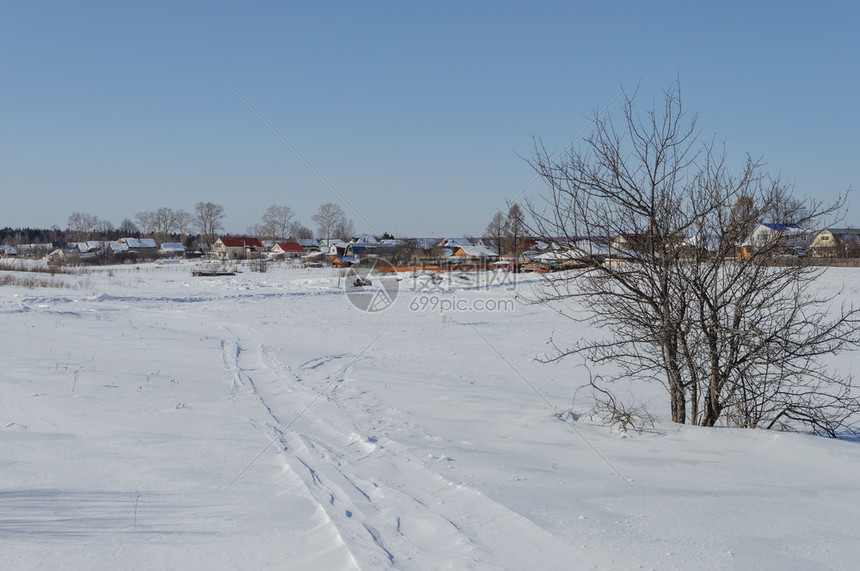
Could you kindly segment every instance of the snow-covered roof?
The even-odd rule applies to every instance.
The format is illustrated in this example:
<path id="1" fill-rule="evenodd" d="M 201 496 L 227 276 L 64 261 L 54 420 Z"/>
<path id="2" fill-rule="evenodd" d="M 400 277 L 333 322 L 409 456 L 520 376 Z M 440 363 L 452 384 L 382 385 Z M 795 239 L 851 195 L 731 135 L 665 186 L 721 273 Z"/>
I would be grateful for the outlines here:
<path id="1" fill-rule="evenodd" d="M 104 243 L 105 249 L 115 253 L 127 251 L 129 250 L 128 244 L 118 241 L 109 241 Z"/>
<path id="2" fill-rule="evenodd" d="M 369 235 L 360 235 L 362 236 L 354 237 L 350 242 L 351 244 L 364 245 L 376 245 L 380 242 L 374 237 Z"/>
<path id="3" fill-rule="evenodd" d="M 320 240 L 320 247 L 329 247 L 335 245 L 341 247 L 345 247 L 348 245 L 345 241 L 338 239 L 331 239 L 327 241 L 325 240 Z"/>
<path id="4" fill-rule="evenodd" d="M 471 241 L 465 238 L 446 238 L 441 241 L 440 245 L 448 247 L 467 246 L 471 246 L 473 245 Z"/>
<path id="5" fill-rule="evenodd" d="M 184 252 L 185 248 L 183 244 L 179 242 L 167 242 L 161 244 L 160 249 L 161 251 L 178 252 Z"/>
<path id="6" fill-rule="evenodd" d="M 102 246 L 100 241 L 83 241 L 81 242 L 73 242 L 69 244 L 71 248 L 76 250 L 81 253 L 91 252 L 92 251 L 101 249 Z"/>
<path id="7" fill-rule="evenodd" d="M 543 252 L 535 256 L 534 259 L 540 262 L 549 262 L 568 261 L 580 259 L 588 257 L 598 257 L 610 255 L 610 250 L 606 245 L 602 245 L 586 240 L 580 240 L 566 249 L 551 250 Z"/>
<path id="8" fill-rule="evenodd" d="M 419 238 L 417 239 L 411 240 L 415 247 L 423 249 L 428 250 L 440 245 L 439 239 L 433 238 Z"/>
<path id="9" fill-rule="evenodd" d="M 498 257 L 497 253 L 490 249 L 484 246 L 471 246 L 468 245 L 464 246 L 459 246 L 456 250 L 456 255 L 461 255 L 461 250 L 463 255 L 469 258 L 493 258 Z"/>

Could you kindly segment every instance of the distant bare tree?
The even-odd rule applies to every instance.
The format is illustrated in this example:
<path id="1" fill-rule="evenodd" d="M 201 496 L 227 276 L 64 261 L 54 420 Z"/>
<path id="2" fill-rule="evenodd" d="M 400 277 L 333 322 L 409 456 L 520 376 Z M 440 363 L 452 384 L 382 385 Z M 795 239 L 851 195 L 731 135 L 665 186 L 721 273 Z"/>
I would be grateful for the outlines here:
<path id="1" fill-rule="evenodd" d="M 274 242 L 284 242 L 292 235 L 293 231 L 294 218 L 292 210 L 288 207 L 275 205 L 270 205 L 262 216 L 262 235 Z"/>
<path id="2" fill-rule="evenodd" d="M 522 239 L 526 224 L 525 216 L 521 208 L 518 204 L 514 203 L 509 207 L 505 223 L 505 233 L 508 240 L 512 254 L 517 257 L 522 247 Z"/>
<path id="3" fill-rule="evenodd" d="M 156 226 L 155 217 L 155 213 L 151 211 L 142 211 L 135 214 L 135 219 L 141 235 L 146 236 L 152 236 L 155 231 Z"/>
<path id="4" fill-rule="evenodd" d="M 297 222 L 293 228 L 293 237 L 298 240 L 299 239 L 313 239 L 313 233 L 311 229 L 307 227 L 302 224 Z"/>
<path id="5" fill-rule="evenodd" d="M 182 209 L 174 211 L 174 231 L 180 235 L 180 240 L 184 243 L 188 240 L 188 236 L 191 230 L 194 226 L 194 218 L 190 213 Z"/>
<path id="6" fill-rule="evenodd" d="M 254 223 L 247 226 L 245 234 L 250 237 L 260 238 L 267 239 L 267 235 L 265 229 L 260 223 Z"/>
<path id="7" fill-rule="evenodd" d="M 68 227 L 70 232 L 76 241 L 82 242 L 88 240 L 98 224 L 98 217 L 87 213 L 73 212 L 68 219 Z"/>
<path id="8" fill-rule="evenodd" d="M 176 228 L 176 214 L 171 208 L 165 207 L 161 207 L 152 214 L 153 226 L 153 232 L 160 242 L 168 241 Z"/>
<path id="9" fill-rule="evenodd" d="M 99 235 L 102 240 L 109 240 L 111 235 L 115 229 L 112 223 L 108 220 L 103 219 L 99 219 L 95 226 L 95 230 Z"/>
<path id="10" fill-rule="evenodd" d="M 337 237 L 346 221 L 345 215 L 343 211 L 337 204 L 331 203 L 325 203 L 320 206 L 316 214 L 312 216 L 312 221 L 317 225 L 320 237 L 328 242 L 333 238 Z"/>
<path id="11" fill-rule="evenodd" d="M 484 237 L 493 243 L 494 243 L 497 250 L 497 255 L 501 256 L 503 252 L 503 243 L 506 231 L 505 218 L 501 212 L 496 212 L 484 232 Z"/>
<path id="12" fill-rule="evenodd" d="M 860 394 L 850 378 L 828 368 L 823 360 L 860 344 L 860 310 L 836 304 L 836 294 L 823 294 L 815 282 L 824 270 L 809 265 L 804 258 L 786 256 L 786 246 L 797 237 L 779 233 L 747 251 L 747 257 L 735 257 L 736 247 L 756 221 L 781 220 L 811 228 L 842 210 L 843 199 L 832 205 L 794 197 L 790 188 L 763 172 L 761 163 L 749 158 L 737 174 L 729 172 L 725 154 L 696 138 L 696 118 L 683 114 L 679 89 L 668 90 L 663 107 L 637 117 L 631 98 L 625 102 L 623 127 L 617 131 L 611 118 L 596 117 L 593 135 L 558 159 L 538 145 L 532 164 L 549 188 L 544 208 L 534 204 L 530 209 L 542 236 L 563 240 L 568 258 L 586 269 L 550 274 L 537 293 L 537 301 L 550 304 L 573 319 L 591 323 L 607 332 L 606 338 L 555 342 L 551 361 L 577 354 L 593 364 L 611 364 L 611 373 L 590 378 L 595 386 L 620 380 L 660 383 L 666 389 L 673 422 L 710 426 L 722 422 L 730 426 L 810 430 L 833 437 L 849 427 L 860 410 Z M 624 251 L 613 251 L 613 239 L 626 236 Z"/>
<path id="13" fill-rule="evenodd" d="M 120 233 L 124 236 L 131 237 L 135 236 L 139 231 L 137 225 L 131 220 L 125 217 L 121 222 L 118 229 Z"/>
<path id="14" fill-rule="evenodd" d="M 349 241 L 355 236 L 355 232 L 353 224 L 351 220 L 345 218 L 335 227 L 333 237 L 341 239 L 345 241 Z"/>
<path id="15" fill-rule="evenodd" d="M 223 206 L 210 202 L 199 202 L 195 205 L 194 222 L 201 235 L 201 239 L 211 244 L 217 239 L 217 234 L 222 230 L 223 226 L 224 211 Z"/>

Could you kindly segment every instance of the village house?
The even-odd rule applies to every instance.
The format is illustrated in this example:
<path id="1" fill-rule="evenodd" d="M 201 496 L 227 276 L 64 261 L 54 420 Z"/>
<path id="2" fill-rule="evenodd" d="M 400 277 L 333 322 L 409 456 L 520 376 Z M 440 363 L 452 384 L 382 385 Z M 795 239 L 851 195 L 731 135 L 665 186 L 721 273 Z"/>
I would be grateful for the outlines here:
<path id="1" fill-rule="evenodd" d="M 218 258 L 224 260 L 246 259 L 259 257 L 264 248 L 263 244 L 256 238 L 246 237 L 240 237 L 236 238 L 228 237 L 220 237 L 212 246 L 212 253 Z"/>
<path id="2" fill-rule="evenodd" d="M 102 243 L 99 241 L 85 241 L 81 242 L 73 242 L 69 243 L 69 248 L 74 249 L 81 253 L 86 253 L 90 252 L 95 253 L 102 249 Z"/>
<path id="3" fill-rule="evenodd" d="M 320 252 L 320 246 L 319 242 L 313 239 L 298 239 L 296 242 L 302 246 L 306 253 Z"/>
<path id="4" fill-rule="evenodd" d="M 130 252 L 131 251 L 136 252 L 142 256 L 149 257 L 154 256 L 158 249 L 158 245 L 155 239 L 151 238 L 141 238 L 141 239 L 126 237 L 128 238 L 120 238 L 119 242 L 126 244 Z"/>
<path id="5" fill-rule="evenodd" d="M 322 239 L 320 242 L 320 247 L 321 251 L 325 252 L 327 257 L 345 256 L 349 244 L 340 239 L 332 239 L 327 241 Z"/>
<path id="6" fill-rule="evenodd" d="M 484 246 L 473 246 L 468 245 L 456 247 L 453 251 L 454 256 L 466 262 L 486 262 L 496 260 L 498 257 L 497 253 Z"/>
<path id="7" fill-rule="evenodd" d="M 334 256 L 331 261 L 332 268 L 346 268 L 350 267 L 356 263 L 356 259 L 351 256 Z"/>
<path id="8" fill-rule="evenodd" d="M 44 256 L 49 252 L 54 249 L 52 243 L 33 243 L 31 244 L 20 244 L 15 247 L 17 250 L 19 256 L 27 258 L 40 258 Z"/>
<path id="9" fill-rule="evenodd" d="M 736 248 L 736 257 L 749 258 L 756 249 L 776 245 L 787 254 L 802 254 L 809 246 L 809 232 L 805 229 L 796 225 L 765 223 L 758 223 L 746 240 Z"/>
<path id="10" fill-rule="evenodd" d="M 816 233 L 812 239 L 810 245 L 810 251 L 814 256 L 831 257 L 858 257 L 860 254 L 860 229 L 844 228 L 827 228 Z"/>
<path id="11" fill-rule="evenodd" d="M 306 252 L 302 245 L 296 242 L 289 242 L 287 243 L 276 243 L 271 250 L 273 257 L 282 258 L 287 258 L 291 259 L 295 258 L 299 258 L 306 254 Z"/>
<path id="12" fill-rule="evenodd" d="M 182 243 L 178 242 L 166 242 L 161 244 L 157 252 L 159 256 L 168 257 L 172 256 L 177 257 L 183 256 L 185 252 L 185 247 Z"/>

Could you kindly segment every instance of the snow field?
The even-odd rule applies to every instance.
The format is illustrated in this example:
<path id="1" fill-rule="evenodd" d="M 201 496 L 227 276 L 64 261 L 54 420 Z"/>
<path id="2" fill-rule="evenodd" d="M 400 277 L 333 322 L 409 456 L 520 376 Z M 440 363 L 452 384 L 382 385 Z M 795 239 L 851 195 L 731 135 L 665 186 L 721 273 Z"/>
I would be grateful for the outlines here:
<path id="1" fill-rule="evenodd" d="M 0 566 L 7 569 L 52 568 L 289 569 L 571 569 L 575 568 L 746 569 L 851 568 L 860 556 L 860 525 L 856 522 L 860 460 L 856 442 L 827 440 L 799 434 L 680 427 L 662 420 L 649 433 L 619 434 L 588 422 L 588 402 L 573 393 L 587 377 L 574 363 L 545 365 L 535 362 L 551 336 L 570 340 L 592 332 L 541 307 L 518 305 L 514 311 L 417 312 L 408 304 L 418 296 L 453 296 L 465 300 L 511 300 L 518 291 L 480 276 L 446 276 L 442 285 L 403 278 L 396 302 L 384 312 L 366 314 L 351 306 L 339 287 L 339 272 L 285 268 L 224 278 L 191 278 L 191 264 L 92 271 L 80 289 L 0 287 L 0 391 Z M 663 420 L 666 416 L 659 387 L 630 387 Z M 573 408 L 575 433 L 518 375 L 528 379 L 560 412 Z M 851 270 L 828 271 L 823 288 L 853 281 Z M 834 365 L 851 369 L 854 354 Z M 516 285 L 523 292 L 532 276 Z M 583 436 L 612 466 L 582 440 Z"/>

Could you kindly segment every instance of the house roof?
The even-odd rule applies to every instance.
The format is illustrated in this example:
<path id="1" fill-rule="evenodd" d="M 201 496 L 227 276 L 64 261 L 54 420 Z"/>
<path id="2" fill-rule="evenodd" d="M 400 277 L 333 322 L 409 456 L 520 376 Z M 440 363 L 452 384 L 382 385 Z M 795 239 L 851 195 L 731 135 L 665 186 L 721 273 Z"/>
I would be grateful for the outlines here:
<path id="1" fill-rule="evenodd" d="M 806 231 L 802 227 L 795 225 L 784 224 L 764 223 L 760 223 L 759 226 L 763 226 L 771 230 L 779 232 L 786 232 L 793 233 L 802 232 Z"/>
<path id="2" fill-rule="evenodd" d="M 129 250 L 129 245 L 125 243 L 118 241 L 109 241 L 105 243 L 105 248 L 113 252 L 120 252 Z"/>
<path id="3" fill-rule="evenodd" d="M 88 252 L 93 250 L 97 250 L 101 248 L 101 242 L 97 241 L 86 241 L 82 242 L 73 242 L 69 244 L 72 249 L 75 249 L 82 253 Z"/>
<path id="4" fill-rule="evenodd" d="M 440 243 L 439 239 L 433 238 L 418 238 L 411 241 L 415 247 L 425 249 L 431 249 L 439 245 Z"/>
<path id="5" fill-rule="evenodd" d="M 449 246 L 447 247 L 456 246 L 471 246 L 473 245 L 471 241 L 465 238 L 448 238 L 442 240 L 440 244 L 444 246 Z"/>
<path id="6" fill-rule="evenodd" d="M 596 256 L 610 256 L 610 249 L 605 245 L 587 240 L 578 240 L 575 244 L 571 244 L 569 248 L 562 250 L 561 249 L 539 253 L 535 257 L 536 260 L 545 262 L 578 260 L 584 258 L 588 258 Z"/>
<path id="7" fill-rule="evenodd" d="M 829 232 L 835 236 L 839 235 L 844 236 L 860 236 L 860 229 L 848 228 L 827 228 L 824 230 Z"/>
<path id="8" fill-rule="evenodd" d="M 470 258 L 493 258 L 498 257 L 496 252 L 484 246 L 465 246 L 460 246 L 454 254 L 459 256 L 464 255 Z"/>
<path id="9" fill-rule="evenodd" d="M 169 242 L 165 243 L 162 243 L 160 247 L 161 251 L 184 251 L 185 249 L 184 244 L 177 242 Z"/>
<path id="10" fill-rule="evenodd" d="M 263 248 L 263 244 L 256 238 L 244 237 L 239 237 L 235 238 L 231 237 L 222 237 L 218 240 L 226 247 L 236 248 L 251 247 Z"/>
<path id="11" fill-rule="evenodd" d="M 288 243 L 277 243 L 276 246 L 278 248 L 282 251 L 286 253 L 305 253 L 305 249 L 298 243 L 294 242 Z"/>
<path id="12" fill-rule="evenodd" d="M 329 247 L 333 245 L 340 247 L 345 247 L 348 245 L 345 241 L 338 239 L 332 239 L 327 241 L 322 239 L 320 242 L 320 247 Z"/>

